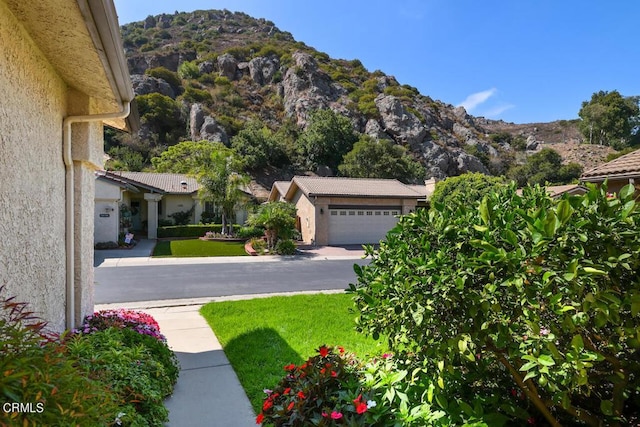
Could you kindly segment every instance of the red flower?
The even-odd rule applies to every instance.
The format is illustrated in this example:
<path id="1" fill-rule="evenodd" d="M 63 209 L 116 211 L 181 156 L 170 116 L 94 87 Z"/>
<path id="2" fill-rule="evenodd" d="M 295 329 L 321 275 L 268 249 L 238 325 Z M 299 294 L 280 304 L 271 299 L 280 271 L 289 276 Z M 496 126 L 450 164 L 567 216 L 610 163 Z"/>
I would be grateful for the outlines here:
<path id="1" fill-rule="evenodd" d="M 286 388 L 283 392 L 284 395 L 289 394 L 289 393 L 291 390 L 291 388 Z"/>
<path id="2" fill-rule="evenodd" d="M 265 411 L 272 407 L 273 405 L 273 401 L 271 399 L 267 399 L 263 404 L 263 411 Z"/>
<path id="3" fill-rule="evenodd" d="M 291 401 L 287 408 L 287 411 L 291 411 L 293 409 L 294 405 L 294 401 Z"/>
<path id="4" fill-rule="evenodd" d="M 331 371 L 331 377 L 336 378 L 338 376 L 337 372 L 333 371 Z"/>
<path id="5" fill-rule="evenodd" d="M 339 420 L 340 419 L 343 417 L 343 414 L 339 412 L 333 411 L 331 414 L 331 418 L 335 420 Z"/>
<path id="6" fill-rule="evenodd" d="M 340 354 L 344 354 L 345 350 L 344 347 L 340 346 L 338 346 L 338 349 Z"/>
<path id="7" fill-rule="evenodd" d="M 366 412 L 368 408 L 366 403 L 362 402 L 361 402 L 356 405 L 356 411 L 358 414 L 362 414 Z"/>
<path id="8" fill-rule="evenodd" d="M 327 356 L 329 353 L 329 351 L 327 347 L 323 345 L 323 346 L 320 347 L 319 350 L 318 350 L 322 358 L 327 357 Z"/>
<path id="9" fill-rule="evenodd" d="M 325 368 L 322 368 L 320 371 L 321 374 L 325 374 L 326 370 Z"/>
<path id="10" fill-rule="evenodd" d="M 295 370 L 296 367 L 295 364 L 291 364 L 284 366 L 284 370 L 287 371 L 291 371 Z"/>
<path id="11" fill-rule="evenodd" d="M 306 397 L 302 391 L 299 391 L 297 394 L 298 398 L 303 399 L 307 398 Z"/>
<path id="12" fill-rule="evenodd" d="M 262 424 L 262 423 L 264 419 L 264 416 L 261 412 L 256 418 L 256 424 Z"/>
<path id="13" fill-rule="evenodd" d="M 357 398 L 353 400 L 354 404 L 356 404 L 356 405 L 360 403 L 362 399 L 362 395 L 360 393 Z"/>

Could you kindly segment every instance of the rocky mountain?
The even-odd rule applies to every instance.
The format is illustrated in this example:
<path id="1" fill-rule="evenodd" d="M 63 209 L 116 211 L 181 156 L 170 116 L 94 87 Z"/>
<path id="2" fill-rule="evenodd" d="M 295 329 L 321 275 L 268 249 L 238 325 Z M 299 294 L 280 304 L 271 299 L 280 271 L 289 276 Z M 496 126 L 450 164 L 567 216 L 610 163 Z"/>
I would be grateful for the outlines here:
<path id="1" fill-rule="evenodd" d="M 577 143 L 581 140 L 575 123 L 566 121 L 520 125 L 470 116 L 465 110 L 436 100 L 380 71 L 369 72 L 358 60 L 332 59 L 326 54 L 295 40 L 290 33 L 282 31 L 269 21 L 227 11 L 212 10 L 149 16 L 145 21 L 128 24 L 122 27 L 123 40 L 144 126 L 136 142 L 128 144 L 141 151 L 148 150 L 145 156 L 156 155 L 165 148 L 182 140 L 208 140 L 229 143 L 248 121 L 259 119 L 274 130 L 289 126 L 293 133 L 304 130 L 312 110 L 328 108 L 349 118 L 356 131 L 378 139 L 388 139 L 407 148 L 426 168 L 426 177 L 442 178 L 467 172 L 500 173 L 511 163 L 547 144 Z M 173 114 L 170 119 L 157 117 L 158 104 L 163 102 L 164 114 Z M 265 187 L 283 174 L 271 173 L 264 182 Z M 300 172 L 294 164 L 285 169 L 290 174 Z M 172 129 L 166 128 L 171 120 Z"/>

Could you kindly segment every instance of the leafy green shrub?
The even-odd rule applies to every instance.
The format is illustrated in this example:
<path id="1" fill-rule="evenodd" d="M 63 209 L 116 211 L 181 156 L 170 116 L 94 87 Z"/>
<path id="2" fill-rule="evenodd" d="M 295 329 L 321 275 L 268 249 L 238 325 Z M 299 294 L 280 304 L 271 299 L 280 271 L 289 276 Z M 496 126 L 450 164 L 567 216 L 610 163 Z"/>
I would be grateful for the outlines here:
<path id="1" fill-rule="evenodd" d="M 130 329 L 109 328 L 88 334 L 76 334 L 67 341 L 68 353 L 79 360 L 79 365 L 89 372 L 89 376 L 110 385 L 122 405 L 119 416 L 121 425 L 150 426 L 160 426 L 168 420 L 168 412 L 163 404 L 163 399 L 172 393 L 178 372 L 175 356 L 167 356 L 167 352 L 172 353 L 164 343 L 152 337 L 140 334 Z M 159 350 L 164 345 L 165 351 Z"/>
<path id="2" fill-rule="evenodd" d="M 179 65 L 177 73 L 179 77 L 186 80 L 189 79 L 197 79 L 200 75 L 200 71 L 195 61 L 184 61 Z"/>
<path id="3" fill-rule="evenodd" d="M 248 224 L 255 227 L 260 227 L 265 229 L 265 235 L 267 239 L 267 245 L 270 250 L 274 250 L 278 239 L 287 239 L 291 237 L 295 229 L 296 215 L 296 209 L 294 205 L 290 203 L 282 201 L 275 201 L 262 204 L 256 213 L 251 215 L 248 220 Z"/>
<path id="4" fill-rule="evenodd" d="M 263 254 L 266 250 L 267 248 L 267 244 L 265 240 L 261 238 L 255 237 L 250 240 L 251 247 L 259 254 Z"/>
<path id="5" fill-rule="evenodd" d="M 486 194 L 505 184 L 504 178 L 488 176 L 480 173 L 468 173 L 455 177 L 450 177 L 437 183 L 434 191 L 429 200 L 431 205 L 456 203 L 467 204 L 477 202 Z"/>
<path id="6" fill-rule="evenodd" d="M 161 227 L 171 226 L 175 224 L 174 223 L 173 220 L 168 219 L 164 219 L 160 218 L 159 220 L 158 218 L 158 226 Z"/>
<path id="7" fill-rule="evenodd" d="M 162 79 L 168 83 L 177 94 L 181 91 L 182 83 L 177 73 L 173 72 L 166 68 L 161 66 L 145 70 L 145 74 L 157 78 Z"/>
<path id="8" fill-rule="evenodd" d="M 172 218 L 176 226 L 182 226 L 186 225 L 190 223 L 194 212 L 195 206 L 186 211 L 180 211 L 167 215 Z"/>
<path id="9" fill-rule="evenodd" d="M 447 423 L 485 423 L 492 426 L 531 423 L 558 425 L 635 425 L 640 419 L 640 214 L 634 201 L 634 187 L 626 186 L 618 198 L 607 198 L 606 189 L 592 187 L 586 195 L 551 199 L 543 188 L 525 188 L 519 197 L 514 184 L 485 196 L 480 204 L 437 204 L 432 210 L 419 210 L 402 218 L 377 251 L 367 249 L 373 260 L 369 266 L 356 268 L 359 283 L 352 287 L 359 310 L 359 329 L 377 336 L 386 335 L 391 349 L 412 364 L 410 370 L 425 386 L 424 402 L 445 412 Z"/>
<path id="10" fill-rule="evenodd" d="M 288 239 L 282 239 L 284 240 L 279 240 L 275 248 L 275 252 L 280 255 L 294 255 L 296 252 L 296 248 L 295 244 L 292 240 Z"/>
<path id="11" fill-rule="evenodd" d="M 194 103 L 199 102 L 211 102 L 213 98 L 211 94 L 206 90 L 196 88 L 190 85 L 188 85 L 183 93 L 182 98 L 186 101 Z"/>
<path id="12" fill-rule="evenodd" d="M 236 232 L 237 237 L 248 239 L 259 237 L 263 237 L 265 230 L 261 227 L 257 227 L 247 226 L 239 228 Z"/>
<path id="13" fill-rule="evenodd" d="M 5 405 L 0 413 L 0 425 L 39 425 L 43 426 L 66 425 L 112 425 L 119 411 L 115 398 L 105 384 L 88 378 L 85 371 L 77 366 L 74 358 L 68 355 L 65 347 L 60 342 L 59 337 L 45 333 L 45 324 L 34 317 L 33 313 L 28 311 L 25 303 L 14 302 L 14 298 L 3 298 L 0 302 L 0 340 L 1 344 L 0 371 L 0 400 L 4 404 L 18 403 L 31 404 L 31 412 L 7 411 Z"/>

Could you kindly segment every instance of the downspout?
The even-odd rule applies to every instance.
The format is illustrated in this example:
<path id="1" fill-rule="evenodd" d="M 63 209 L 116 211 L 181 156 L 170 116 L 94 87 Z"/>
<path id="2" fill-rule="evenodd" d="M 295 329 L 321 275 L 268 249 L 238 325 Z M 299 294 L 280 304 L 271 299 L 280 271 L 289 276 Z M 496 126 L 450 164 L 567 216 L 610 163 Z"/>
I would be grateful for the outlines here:
<path id="1" fill-rule="evenodd" d="M 75 254 L 75 235 L 74 230 L 75 224 L 74 177 L 72 151 L 72 141 L 71 124 L 76 123 L 100 121 L 125 118 L 130 114 L 130 101 L 124 101 L 120 112 L 93 115 L 71 116 L 66 117 L 63 122 L 63 160 L 65 167 L 65 190 L 66 194 L 65 217 L 65 225 L 66 229 L 65 233 L 66 271 L 66 328 L 70 330 L 74 328 L 75 324 L 75 264 L 74 260 Z"/>

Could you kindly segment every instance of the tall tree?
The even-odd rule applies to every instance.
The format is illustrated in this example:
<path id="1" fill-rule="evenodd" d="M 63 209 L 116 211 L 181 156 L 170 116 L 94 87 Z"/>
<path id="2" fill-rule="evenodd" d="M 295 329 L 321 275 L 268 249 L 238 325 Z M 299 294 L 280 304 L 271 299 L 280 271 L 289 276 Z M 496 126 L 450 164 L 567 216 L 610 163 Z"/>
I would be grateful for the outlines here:
<path id="1" fill-rule="evenodd" d="M 349 119 L 329 109 L 323 109 L 311 112 L 308 125 L 299 137 L 299 145 L 301 148 L 301 155 L 306 159 L 307 167 L 314 168 L 320 165 L 324 165 L 329 167 L 335 171 L 341 162 L 344 155 L 351 150 L 358 138 Z"/>
<path id="2" fill-rule="evenodd" d="M 158 172 L 184 173 L 196 177 L 201 186 L 200 195 L 202 200 L 212 202 L 221 209 L 222 215 L 223 234 L 232 233 L 232 226 L 228 225 L 237 207 L 241 206 L 246 199 L 246 195 L 243 189 L 249 182 L 249 178 L 240 173 L 243 168 L 243 164 L 234 151 L 217 142 L 203 141 L 196 142 L 186 141 L 171 147 L 160 156 L 152 159 L 152 163 Z"/>
<path id="3" fill-rule="evenodd" d="M 376 140 L 367 135 L 362 135 L 354 145 L 352 150 L 344 156 L 343 161 L 338 170 L 345 176 L 357 178 L 380 178 L 397 179 L 405 183 L 421 181 L 426 177 L 424 167 L 411 156 L 404 147 L 396 144 L 389 140 Z"/>
<path id="4" fill-rule="evenodd" d="M 540 151 L 528 157 L 523 165 L 514 165 L 507 171 L 507 176 L 517 182 L 519 186 L 532 185 L 538 184 L 543 185 L 547 183 L 558 184 L 568 184 L 580 177 L 582 173 L 582 166 L 576 163 L 562 164 L 562 158 L 559 153 L 549 148 L 545 148 Z"/>
<path id="5" fill-rule="evenodd" d="M 589 143 L 597 143 L 603 145 L 609 145 L 617 149 L 625 148 L 631 139 L 637 131 L 637 127 L 640 122 L 640 110 L 637 97 L 624 97 L 616 90 L 610 92 L 600 91 L 593 94 L 590 101 L 584 101 L 578 114 L 582 120 L 579 124 L 580 131 Z"/>
<path id="6" fill-rule="evenodd" d="M 230 140 L 232 147 L 244 160 L 248 169 L 256 169 L 271 165 L 278 167 L 288 163 L 284 145 L 270 129 L 261 120 L 253 120 L 248 122 L 242 130 Z"/>

